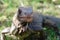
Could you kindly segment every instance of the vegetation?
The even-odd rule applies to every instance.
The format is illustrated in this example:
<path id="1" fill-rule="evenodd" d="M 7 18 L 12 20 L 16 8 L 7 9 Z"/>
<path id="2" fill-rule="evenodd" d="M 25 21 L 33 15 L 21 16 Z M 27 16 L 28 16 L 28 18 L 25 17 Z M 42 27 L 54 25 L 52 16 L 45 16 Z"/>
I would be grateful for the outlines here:
<path id="1" fill-rule="evenodd" d="M 44 15 L 49 15 L 54 16 L 59 18 L 60 16 L 60 11 L 59 13 L 60 9 L 60 6 L 59 8 L 60 4 L 60 0 L 54 0 L 56 1 L 50 0 L 0 0 L 0 33 L 4 28 L 9 27 L 11 26 L 12 18 L 18 7 L 21 6 L 22 2 L 26 7 L 26 5 L 30 5 L 33 6 L 34 12 L 35 10 L 40 12 Z M 58 40 L 58 38 L 56 38 L 55 32 L 51 29 L 45 29 L 45 31 L 46 31 L 48 36 L 47 39 L 48 40 Z M 58 27 L 59 27 L 59 26 L 58 25 Z"/>

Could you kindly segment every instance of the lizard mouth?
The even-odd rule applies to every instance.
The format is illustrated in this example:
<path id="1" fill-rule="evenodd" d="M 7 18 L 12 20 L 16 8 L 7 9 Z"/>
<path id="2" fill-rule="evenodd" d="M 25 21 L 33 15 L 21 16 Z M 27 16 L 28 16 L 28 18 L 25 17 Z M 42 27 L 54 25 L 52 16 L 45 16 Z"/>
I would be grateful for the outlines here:
<path id="1" fill-rule="evenodd" d="M 24 23 L 28 22 L 26 23 L 32 22 L 33 18 L 31 17 L 20 17 L 19 21 L 23 21 Z"/>

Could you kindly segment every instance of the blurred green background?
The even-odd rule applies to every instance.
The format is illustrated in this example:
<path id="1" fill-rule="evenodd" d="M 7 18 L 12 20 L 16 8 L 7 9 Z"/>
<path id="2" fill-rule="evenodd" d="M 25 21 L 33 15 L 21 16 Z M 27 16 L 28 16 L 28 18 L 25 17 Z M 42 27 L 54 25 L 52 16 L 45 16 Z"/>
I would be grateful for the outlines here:
<path id="1" fill-rule="evenodd" d="M 60 0 L 0 0 L 0 33 L 4 28 L 9 27 L 10 27 L 12 22 L 12 18 L 16 11 L 19 6 L 21 6 L 22 2 L 24 5 L 25 6 L 32 6 L 34 11 L 36 11 L 40 12 L 44 15 L 49 15 L 54 16 L 58 18 L 60 18 Z M 46 29 L 47 35 L 48 35 L 47 40 L 58 40 L 58 38 L 56 38 L 55 33 L 54 31 L 50 29 Z"/>

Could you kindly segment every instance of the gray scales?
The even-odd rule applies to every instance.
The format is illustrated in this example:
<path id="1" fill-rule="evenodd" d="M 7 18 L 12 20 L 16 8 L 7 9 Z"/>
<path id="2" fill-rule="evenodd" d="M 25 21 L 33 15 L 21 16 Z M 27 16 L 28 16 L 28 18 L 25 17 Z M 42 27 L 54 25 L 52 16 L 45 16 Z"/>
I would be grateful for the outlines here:
<path id="1" fill-rule="evenodd" d="M 29 24 L 29 28 L 31 28 L 33 30 L 42 30 L 43 28 L 43 24 L 44 22 L 48 22 L 49 21 L 53 24 L 52 25 L 56 24 L 58 26 L 59 23 L 60 25 L 60 18 L 57 18 L 53 16 L 46 16 L 45 14 L 45 16 L 40 13 L 35 13 L 37 12 L 33 13 L 33 19 L 32 23 Z M 48 21 L 47 21 L 47 20 L 48 20 Z"/>
<path id="2" fill-rule="evenodd" d="M 43 16 L 41 14 L 37 13 L 33 13 L 33 19 L 32 23 L 30 23 L 28 27 L 33 30 L 38 31 L 43 29 L 42 26 L 43 20 Z"/>

